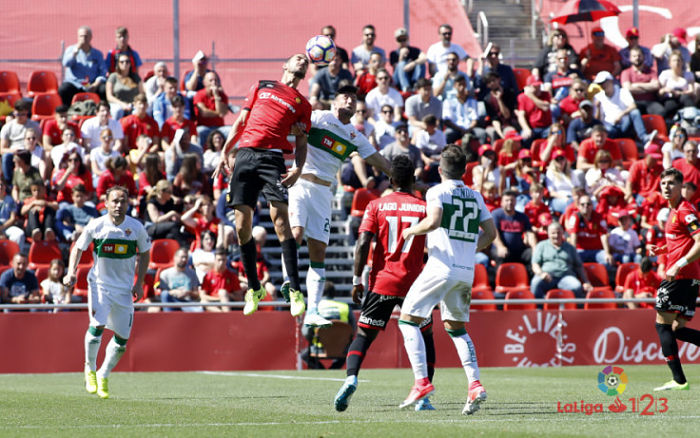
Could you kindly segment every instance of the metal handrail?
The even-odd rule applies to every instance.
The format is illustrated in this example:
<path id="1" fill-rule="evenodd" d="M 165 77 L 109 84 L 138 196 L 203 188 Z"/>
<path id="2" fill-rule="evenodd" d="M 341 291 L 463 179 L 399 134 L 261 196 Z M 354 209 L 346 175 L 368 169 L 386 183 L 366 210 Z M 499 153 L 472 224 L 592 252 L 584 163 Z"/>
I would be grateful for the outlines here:
<path id="1" fill-rule="evenodd" d="M 477 17 L 477 33 L 479 36 L 479 41 L 482 48 L 488 43 L 489 39 L 489 26 L 488 21 L 486 15 L 483 11 L 479 11 Z"/>

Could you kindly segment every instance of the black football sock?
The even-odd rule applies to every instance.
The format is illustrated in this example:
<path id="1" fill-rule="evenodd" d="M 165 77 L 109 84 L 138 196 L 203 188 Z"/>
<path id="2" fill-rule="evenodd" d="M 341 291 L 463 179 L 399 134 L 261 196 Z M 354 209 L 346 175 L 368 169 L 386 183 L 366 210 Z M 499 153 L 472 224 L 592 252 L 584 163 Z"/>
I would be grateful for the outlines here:
<path id="1" fill-rule="evenodd" d="M 435 348 L 432 330 L 432 328 L 428 328 L 426 331 L 422 332 L 426 350 L 426 359 L 427 363 L 428 379 L 432 382 L 435 370 L 436 353 Z"/>
<path id="2" fill-rule="evenodd" d="M 695 345 L 700 346 L 700 330 L 693 329 L 686 327 L 675 330 L 674 334 L 676 339 L 686 342 L 691 343 Z"/>
<path id="3" fill-rule="evenodd" d="M 349 347 L 346 361 L 347 365 L 347 369 L 346 376 L 357 376 L 365 355 L 376 335 L 370 338 L 362 334 L 358 334 Z"/>
<path id="4" fill-rule="evenodd" d="M 672 373 L 674 381 L 680 384 L 686 383 L 686 378 L 684 374 L 680 360 L 678 356 L 678 347 L 677 342 L 670 324 L 662 324 L 656 323 L 656 329 L 659 336 L 662 352 Z"/>
<path id="5" fill-rule="evenodd" d="M 257 274 L 257 251 L 255 241 L 252 237 L 249 241 L 244 244 L 240 245 L 241 259 L 248 282 L 248 288 L 255 291 L 259 290 L 261 286 Z"/>
<path id="6" fill-rule="evenodd" d="M 299 281 L 297 244 L 295 239 L 291 238 L 292 239 L 287 239 L 281 242 L 282 253 L 286 271 L 289 278 L 291 288 L 300 291 L 300 283 Z"/>

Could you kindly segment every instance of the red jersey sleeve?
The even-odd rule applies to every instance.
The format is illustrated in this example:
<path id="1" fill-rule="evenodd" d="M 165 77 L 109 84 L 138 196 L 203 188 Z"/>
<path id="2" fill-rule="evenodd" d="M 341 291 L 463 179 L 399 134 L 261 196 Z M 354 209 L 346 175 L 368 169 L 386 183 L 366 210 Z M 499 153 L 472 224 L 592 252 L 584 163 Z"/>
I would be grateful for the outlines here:
<path id="1" fill-rule="evenodd" d="M 375 236 L 378 232 L 378 224 L 377 220 L 376 207 L 377 203 L 375 201 L 371 201 L 367 206 L 364 213 L 363 217 L 358 233 L 367 232 L 373 233 Z"/>
<path id="2" fill-rule="evenodd" d="M 257 97 L 257 92 L 260 84 L 256 84 L 252 86 L 251 87 L 243 103 L 242 108 L 244 110 L 250 110 L 252 107 Z"/>
<path id="3" fill-rule="evenodd" d="M 567 217 L 565 227 L 567 232 L 571 233 L 575 233 L 578 231 L 579 225 L 579 215 L 575 213 Z"/>
<path id="4" fill-rule="evenodd" d="M 678 212 L 678 216 L 682 224 L 687 227 L 689 233 L 692 237 L 700 232 L 700 223 L 697 217 L 697 212 L 694 208 L 688 207 L 689 203 L 681 207 Z"/>

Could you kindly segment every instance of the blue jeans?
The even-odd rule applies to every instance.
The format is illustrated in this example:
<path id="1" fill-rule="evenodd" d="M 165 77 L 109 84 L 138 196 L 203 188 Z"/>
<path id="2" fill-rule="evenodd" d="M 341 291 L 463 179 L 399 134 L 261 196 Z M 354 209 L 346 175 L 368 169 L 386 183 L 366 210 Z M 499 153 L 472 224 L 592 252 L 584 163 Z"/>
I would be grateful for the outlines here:
<path id="1" fill-rule="evenodd" d="M 547 291 L 555 288 L 573 291 L 577 298 L 583 298 L 584 296 L 582 284 L 578 278 L 572 275 L 568 275 L 558 278 L 554 278 L 550 281 L 546 281 L 536 274 L 531 281 L 531 290 L 536 298 L 544 298 Z"/>
<path id="2" fill-rule="evenodd" d="M 161 302 L 166 303 L 183 303 L 192 302 L 189 300 L 185 300 L 177 298 L 170 294 L 168 290 L 161 290 Z M 194 307 L 183 307 L 179 308 L 184 312 L 203 312 L 204 308 L 199 306 Z M 175 308 L 165 307 L 163 309 L 164 312 L 170 312 L 179 310 Z"/>
<path id="3" fill-rule="evenodd" d="M 414 85 L 418 79 L 425 77 L 426 69 L 426 64 L 420 64 L 415 66 L 413 70 L 408 72 L 404 71 L 404 68 L 407 63 L 406 61 L 400 61 L 395 66 L 393 77 L 394 84 L 395 84 L 399 87 L 401 91 L 408 91 L 412 90 Z"/>
<path id="4" fill-rule="evenodd" d="M 566 211 L 567 206 L 573 202 L 573 197 L 569 197 L 565 199 L 563 198 L 552 198 L 550 201 L 550 208 L 555 212 L 562 214 Z"/>
<path id="5" fill-rule="evenodd" d="M 577 250 L 580 258 L 583 263 L 599 263 L 608 266 L 605 259 L 605 251 L 601 249 L 600 250 L 593 249 L 589 250 Z"/>
<path id="6" fill-rule="evenodd" d="M 635 109 L 623 117 L 617 125 L 614 125 L 604 121 L 604 126 L 606 130 L 611 138 L 622 138 L 626 137 L 631 129 L 631 127 L 634 131 L 638 140 L 645 141 L 647 133 L 639 110 Z"/>
<path id="7" fill-rule="evenodd" d="M 11 184 L 13 179 L 14 167 L 13 156 L 14 158 L 14 152 L 7 152 L 2 155 L 2 170 L 5 181 L 9 184 Z"/>

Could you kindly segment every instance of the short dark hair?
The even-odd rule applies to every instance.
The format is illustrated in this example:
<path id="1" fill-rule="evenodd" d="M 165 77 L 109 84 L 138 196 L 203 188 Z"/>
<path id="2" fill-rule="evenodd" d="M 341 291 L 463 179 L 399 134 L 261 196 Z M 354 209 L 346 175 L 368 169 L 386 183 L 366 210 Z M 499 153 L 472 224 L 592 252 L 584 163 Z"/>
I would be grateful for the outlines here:
<path id="1" fill-rule="evenodd" d="M 344 85 L 340 87 L 339 87 L 337 91 L 336 92 L 336 96 L 339 95 L 349 95 L 347 94 L 357 95 L 357 91 L 358 91 L 357 87 L 355 87 L 351 85 Z"/>
<path id="2" fill-rule="evenodd" d="M 60 114 L 67 113 L 69 109 L 70 108 L 66 105 L 60 104 L 62 105 L 58 105 L 55 109 L 55 113 Z"/>
<path id="3" fill-rule="evenodd" d="M 416 81 L 415 85 L 415 89 L 417 90 L 424 87 L 430 87 L 432 86 L 432 82 L 430 79 L 426 78 L 421 78 Z"/>
<path id="4" fill-rule="evenodd" d="M 103 100 L 101 100 L 98 104 L 98 112 L 101 107 L 102 107 L 106 108 L 109 112 L 110 108 L 110 104 L 107 101 Z"/>
<path id="5" fill-rule="evenodd" d="M 392 159 L 391 168 L 392 180 L 401 190 L 410 191 L 412 190 L 415 179 L 414 175 L 415 169 L 413 162 L 407 154 L 399 154 Z"/>
<path id="6" fill-rule="evenodd" d="M 181 95 L 177 94 L 171 99 L 171 106 L 184 106 L 185 104 L 184 98 Z"/>
<path id="7" fill-rule="evenodd" d="M 675 182 L 679 184 L 683 184 L 683 175 L 681 171 L 675 168 L 671 167 L 671 168 L 666 169 L 662 172 L 660 176 L 660 180 L 661 180 L 667 177 L 673 177 L 674 181 Z"/>
<path id="8" fill-rule="evenodd" d="M 19 158 L 21 160 L 27 165 L 31 165 L 31 155 L 32 153 L 28 150 L 22 150 L 15 152 L 15 156 Z"/>
<path id="9" fill-rule="evenodd" d="M 25 111 L 29 112 L 31 109 L 31 103 L 25 100 L 21 99 L 17 100 L 14 106 L 15 111 Z"/>
<path id="10" fill-rule="evenodd" d="M 222 247 L 217 247 L 214 252 L 215 256 L 221 255 L 228 256 L 228 252 L 226 248 Z"/>
<path id="11" fill-rule="evenodd" d="M 76 184 L 72 189 L 72 193 L 79 193 L 86 194 L 87 192 L 84 184 L 80 183 L 81 184 Z"/>
<path id="12" fill-rule="evenodd" d="M 127 197 L 128 199 L 129 193 L 126 187 L 119 185 L 115 185 L 106 190 L 106 196 L 108 200 L 112 192 L 119 191 L 124 193 Z"/>
<path id="13" fill-rule="evenodd" d="M 607 132 L 604 126 L 605 125 L 599 124 L 600 125 L 596 125 L 592 128 L 591 133 L 599 132 L 608 134 L 607 133 Z"/>
<path id="14" fill-rule="evenodd" d="M 172 76 L 165 78 L 165 82 L 174 85 L 177 89 L 178 83 L 178 79 Z"/>
<path id="15" fill-rule="evenodd" d="M 367 29 L 369 29 L 375 32 L 376 32 L 375 26 L 371 24 L 367 24 L 363 27 L 363 31 Z"/>
<path id="16" fill-rule="evenodd" d="M 497 72 L 491 71 L 484 75 L 484 82 L 487 83 L 493 80 L 498 80 L 499 82 L 501 78 L 500 76 Z"/>
<path id="17" fill-rule="evenodd" d="M 465 171 L 466 165 L 466 156 L 460 147 L 454 144 L 448 144 L 443 150 L 441 154 L 440 167 L 444 176 L 449 179 L 461 179 Z"/>
<path id="18" fill-rule="evenodd" d="M 693 191 L 697 190 L 697 188 L 696 184 L 691 181 L 687 181 L 683 183 L 682 187 L 685 188 L 689 188 L 693 190 Z"/>
<path id="19" fill-rule="evenodd" d="M 508 196 L 514 197 L 515 199 L 518 195 L 518 192 L 514 190 L 509 190 L 511 189 L 507 190 L 503 193 L 502 198 Z"/>
<path id="20" fill-rule="evenodd" d="M 437 121 L 438 123 L 437 117 L 433 114 L 427 114 L 422 120 L 423 123 L 427 126 L 437 126 Z"/>

